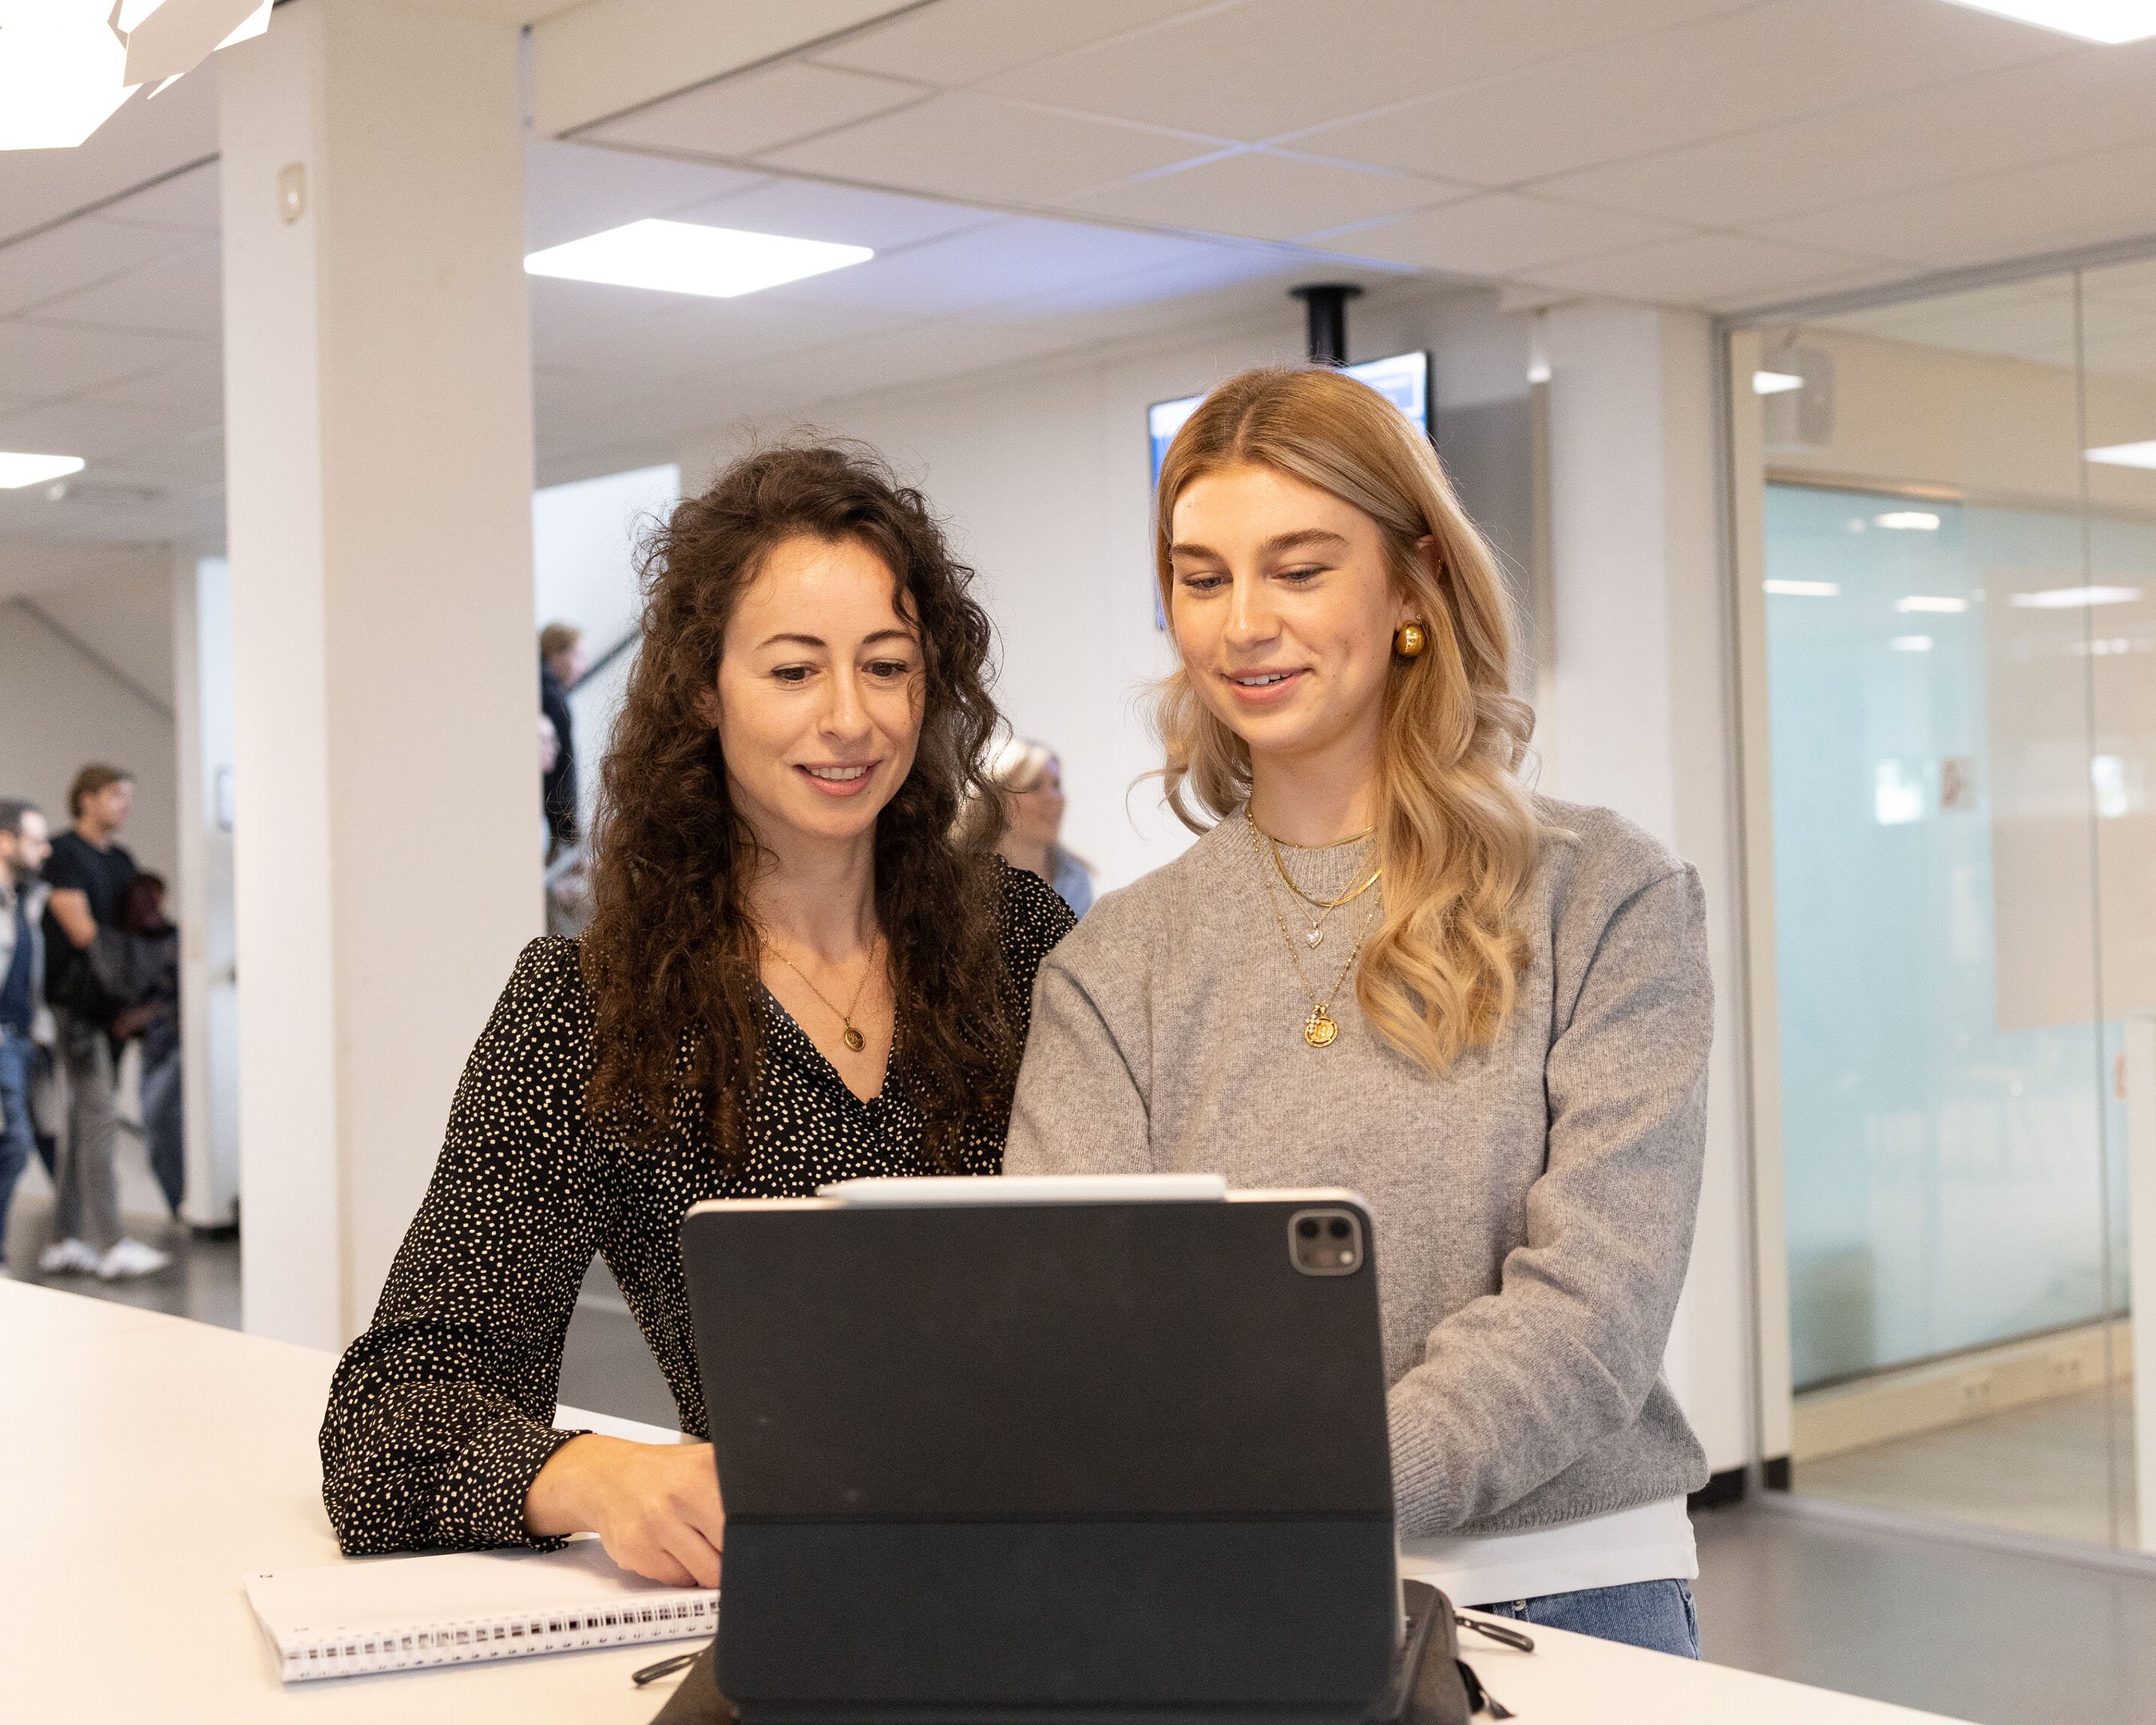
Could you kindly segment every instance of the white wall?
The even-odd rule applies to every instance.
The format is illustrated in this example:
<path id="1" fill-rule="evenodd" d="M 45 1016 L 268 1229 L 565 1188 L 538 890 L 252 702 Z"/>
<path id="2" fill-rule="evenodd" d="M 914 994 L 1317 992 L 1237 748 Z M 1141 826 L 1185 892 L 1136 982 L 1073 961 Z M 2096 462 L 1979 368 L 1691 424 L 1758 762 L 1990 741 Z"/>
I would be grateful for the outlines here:
<path id="1" fill-rule="evenodd" d="M 169 911 L 181 930 L 181 1000 L 187 1181 L 182 1214 L 197 1227 L 223 1227 L 236 1221 L 239 1192 L 239 1019 L 234 877 L 234 833 L 236 822 L 231 593 L 228 567 L 223 559 L 176 557 L 172 573 L 171 658 L 176 693 L 178 872 Z"/>
<path id="2" fill-rule="evenodd" d="M 1559 741 L 1544 788 L 1566 799 L 1611 806 L 1638 822 L 1696 865 L 1707 896 L 1710 952 L 1717 991 L 1706 1171 L 1695 1249 L 1666 1362 L 1671 1383 L 1718 1471 L 1743 1465 L 1753 1454 L 1745 1115 L 1739 1029 L 1742 1008 L 1733 679 L 1717 531 L 1711 326 L 1702 316 L 1617 305 L 1586 305 L 1549 312 L 1544 333 L 1549 382 L 1554 711 L 1541 715 Z"/>
<path id="3" fill-rule="evenodd" d="M 66 790 L 77 768 L 100 760 L 124 768 L 136 775 L 135 811 L 121 840 L 144 868 L 174 878 L 177 830 L 173 719 L 169 699 L 143 685 L 61 619 L 105 602 L 118 617 L 132 619 L 142 599 L 145 578 L 130 575 L 111 583 L 85 582 L 59 594 L 34 593 L 0 603 L 0 795 L 24 796 L 41 805 L 56 831 L 68 824 Z M 161 580 L 148 594 L 162 616 L 170 603 Z M 131 622 L 123 639 L 133 639 Z"/>
<path id="4" fill-rule="evenodd" d="M 1142 776 L 1158 765 L 1158 752 L 1146 726 L 1146 688 L 1169 668 L 1166 641 L 1154 626 L 1147 404 L 1201 391 L 1246 366 L 1302 360 L 1301 310 L 1284 298 L 1277 316 L 1168 344 L 978 376 L 938 386 L 826 404 L 813 416 L 818 429 L 863 439 L 883 450 L 948 519 L 998 626 L 1004 669 L 996 696 L 1017 731 L 1059 751 L 1069 803 L 1064 842 L 1095 865 L 1098 888 L 1124 885 L 1178 854 L 1189 838 Z M 1524 567 L 1527 319 L 1498 314 L 1491 295 L 1421 291 L 1356 309 L 1351 325 L 1354 358 L 1425 346 L 1433 350 L 1439 439 L 1474 511 Z M 680 454 L 682 485 L 697 489 L 757 431 L 769 436 L 785 425 L 717 433 L 688 443 Z M 1504 459 L 1507 436 L 1517 443 L 1518 459 Z"/>

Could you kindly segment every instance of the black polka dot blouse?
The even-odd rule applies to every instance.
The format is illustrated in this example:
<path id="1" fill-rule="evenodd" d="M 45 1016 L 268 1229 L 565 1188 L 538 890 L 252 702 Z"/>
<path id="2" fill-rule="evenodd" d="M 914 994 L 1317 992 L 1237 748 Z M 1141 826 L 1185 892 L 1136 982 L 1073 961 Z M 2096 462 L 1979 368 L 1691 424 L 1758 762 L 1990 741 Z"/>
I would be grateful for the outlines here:
<path id="1" fill-rule="evenodd" d="M 595 1007 L 581 978 L 574 942 L 547 937 L 526 947 L 464 1072 L 431 1185 L 391 1269 L 371 1328 L 349 1348 L 335 1375 L 321 1442 L 326 1506 L 346 1554 L 557 1543 L 526 1533 L 522 1507 L 531 1483 L 552 1452 L 577 1433 L 552 1427 L 563 1344 L 582 1281 L 595 1251 L 604 1257 L 674 1393 L 683 1431 L 702 1436 L 706 1424 L 677 1232 L 689 1207 L 706 1199 L 803 1196 L 839 1178 L 927 1173 L 920 1115 L 894 1085 L 863 1103 L 779 1004 L 767 994 L 766 1070 L 748 1120 L 748 1154 L 728 1170 L 699 1131 L 682 1127 L 644 1149 L 586 1117 L 581 1098 L 591 1067 Z M 1067 906 L 1036 875 L 1004 869 L 1004 951 L 1020 1001 L 1028 1000 L 1039 962 L 1074 924 Z M 957 1153 L 966 1173 L 998 1172 L 1007 1122 L 984 1118 L 969 1125 Z"/>

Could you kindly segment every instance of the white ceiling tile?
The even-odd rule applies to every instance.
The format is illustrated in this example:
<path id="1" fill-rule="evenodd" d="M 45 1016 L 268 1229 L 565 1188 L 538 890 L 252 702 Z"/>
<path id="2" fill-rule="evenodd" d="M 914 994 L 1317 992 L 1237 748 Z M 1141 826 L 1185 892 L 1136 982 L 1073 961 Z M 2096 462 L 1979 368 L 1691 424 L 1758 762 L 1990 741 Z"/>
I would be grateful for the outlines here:
<path id="1" fill-rule="evenodd" d="M 1896 339 L 1930 347 L 2041 358 L 2071 365 L 2076 341 L 2071 290 L 2064 288 L 2043 300 L 2028 299 L 2016 304 L 1964 308 L 1933 321 L 1927 328 L 1905 328 Z"/>
<path id="2" fill-rule="evenodd" d="M 221 181 L 218 164 L 214 162 L 164 181 L 111 204 L 98 213 L 102 219 L 156 228 L 172 228 L 213 238 L 220 234 Z"/>
<path id="3" fill-rule="evenodd" d="M 1829 295 L 1844 295 L 1881 289 L 1909 280 L 1917 272 L 1904 265 L 1873 260 L 1851 264 L 1845 261 L 1843 268 L 1791 286 L 1776 283 L 1765 287 L 1734 290 L 1706 295 L 1698 300 L 1699 308 L 1715 314 L 1753 314 L 1795 298 L 1812 298 Z"/>
<path id="4" fill-rule="evenodd" d="M 16 319 L 0 321 L 0 374 L 18 393 L 39 399 L 70 393 L 151 371 L 187 357 L 200 345 L 184 337 L 137 332 L 105 332 Z"/>
<path id="5" fill-rule="evenodd" d="M 720 158 L 742 158 L 909 105 L 929 93 L 922 85 L 801 63 L 788 63 L 701 87 L 598 127 L 585 136 L 595 141 Z"/>
<path id="6" fill-rule="evenodd" d="M 2156 136 L 2156 42 L 2092 56 L 2068 54 L 1914 92 L 1907 92 L 1543 182 L 1539 191 L 1705 226 L 1740 226 L 1866 197 Z"/>
<path id="7" fill-rule="evenodd" d="M 988 81 L 983 88 L 1078 110 L 1245 141 L 1276 136 L 1549 58 L 1731 8 L 1742 0 L 1539 0 L 1532 7 L 1490 4 L 1486 0 L 1357 0 L 1352 4 L 1313 5 L 1310 0 L 1248 0 L 1244 5 L 1206 9 L 1160 29 L 1048 59 Z"/>
<path id="8" fill-rule="evenodd" d="M 215 77 L 190 75 L 153 101 L 140 92 L 124 104 L 88 140 L 75 148 L 8 152 L 0 181 L 0 239 L 63 217 L 192 161 L 215 155 L 218 148 Z"/>
<path id="9" fill-rule="evenodd" d="M 2101 340 L 2091 340 L 2082 350 L 2087 371 L 2101 375 L 2149 379 L 2156 378 L 2156 321 L 2136 330 L 2118 331 Z M 2156 435 L 2156 413 L 2143 413 L 2138 423 Z"/>
<path id="10" fill-rule="evenodd" d="M 676 211 L 677 218 L 798 238 L 867 245 L 880 252 L 920 243 L 1001 218 L 998 216 L 968 206 L 785 176 L 771 176 L 754 187 Z"/>
<path id="11" fill-rule="evenodd" d="M 137 476 L 172 493 L 206 487 L 221 487 L 225 479 L 225 454 L 222 430 L 192 442 L 172 442 L 113 457 L 105 464 L 93 463 L 85 478 L 101 471 L 110 476 Z"/>
<path id="12" fill-rule="evenodd" d="M 821 403 L 861 396 L 1021 362 L 1054 347 L 1054 338 L 1036 327 L 970 319 L 931 320 L 906 326 L 903 341 L 862 337 L 839 342 L 779 365 L 747 368 L 737 381 L 743 391 L 761 393 L 767 401 L 783 402 L 785 413 L 812 411 Z"/>
<path id="13" fill-rule="evenodd" d="M 937 96 L 927 102 L 773 153 L 763 159 L 774 167 L 964 199 L 1032 204 L 1209 152 L 1207 142 L 1156 131 L 1046 112 L 1029 106 L 960 92 Z"/>
<path id="14" fill-rule="evenodd" d="M 2156 227 L 2156 205 L 2148 189 L 2156 180 L 2156 143 L 2145 143 L 1926 188 L 1861 200 L 1800 216 L 1756 224 L 1748 230 L 1779 242 L 1844 249 L 1934 268 L 1947 268 L 2129 238 Z"/>
<path id="15" fill-rule="evenodd" d="M 216 243 L 197 244 L 190 249 L 168 256 L 88 289 L 40 305 L 35 315 L 43 321 L 112 328 L 160 331 L 220 338 L 222 331 L 220 249 Z"/>
<path id="16" fill-rule="evenodd" d="M 1416 177 L 1252 151 L 1201 162 L 1190 167 L 1108 186 L 1066 201 L 1071 209 L 1164 226 L 1270 239 L 1281 239 L 1426 206 L 1463 195 L 1471 188 Z"/>
<path id="17" fill-rule="evenodd" d="M 2052 52 L 2037 33 L 1993 16 L 1925 0 L 1780 0 L 1693 23 L 1443 94 L 1389 113 L 1310 134 L 1301 148 L 1500 187 L 1516 184 L 1891 92 L 1914 89 Z"/>
<path id="18" fill-rule="evenodd" d="M 74 398 L 0 416 L 0 448 L 72 454 L 90 459 L 110 459 L 182 447 L 207 436 L 215 439 L 220 433 L 220 405 L 199 404 L 183 408 Z"/>
<path id="19" fill-rule="evenodd" d="M 80 396 L 86 401 L 187 408 L 207 408 L 213 416 L 222 414 L 223 378 L 221 353 L 200 343 L 192 342 L 163 362 L 108 386 L 82 390 Z"/>
<path id="20" fill-rule="evenodd" d="M 1178 321 L 1175 306 L 1202 299 L 1209 316 L 1224 315 L 1224 302 L 1241 303 L 1254 295 L 1260 303 L 1276 303 L 1284 326 L 1301 330 L 1306 313 L 1287 295 L 1290 285 L 1309 279 L 1308 264 L 1255 249 L 1215 247 L 1178 261 L 1119 273 L 1011 303 L 987 315 L 1026 320 L 1061 319 L 1070 341 L 1125 335 Z"/>
<path id="21" fill-rule="evenodd" d="M 1337 237 L 1324 243 L 1331 249 L 1464 275 L 1497 275 L 1675 236 L 1683 230 L 1668 223 L 1571 203 L 1501 193 L 1488 193 Z"/>
<path id="22" fill-rule="evenodd" d="M 815 54 L 819 62 L 948 87 L 963 85 L 993 74 L 1212 5 L 1215 0 L 1086 0 L 1081 4 L 1014 4 L 1011 0 L 940 0 Z"/>
<path id="23" fill-rule="evenodd" d="M 768 292 L 723 300 L 654 294 L 639 290 L 542 278 L 530 284 L 534 364 L 575 371 L 611 371 L 623 377 L 709 378 L 732 366 L 899 322 L 901 314 L 783 301 Z"/>
<path id="24" fill-rule="evenodd" d="M 2075 311 L 2071 277 L 2056 276 L 1998 285 L 1832 315 L 1813 321 L 1815 326 L 1922 347 L 1969 352 L 2039 357 L 2057 363 L 2071 363 L 2075 341 Z"/>
<path id="25" fill-rule="evenodd" d="M 650 438 L 658 433 L 655 399 L 665 393 L 644 379 L 632 380 L 545 369 L 534 372 L 536 442 L 542 452 L 578 447 L 595 441 L 613 442 Z M 688 393 L 691 398 L 709 404 L 712 421 L 726 418 L 719 392 L 707 382 Z M 680 390 L 678 381 L 665 385 L 665 390 Z"/>
<path id="26" fill-rule="evenodd" d="M 1134 271 L 1162 269 L 1212 255 L 1221 249 L 1206 242 L 1064 222 L 1014 218 L 873 260 L 861 266 L 790 285 L 772 293 L 803 304 L 870 307 L 917 318 L 939 316 L 1080 287 Z"/>
<path id="27" fill-rule="evenodd" d="M 2092 305 L 2107 302 L 2156 311 L 2156 258 L 2085 270 L 2082 279 L 2084 295 Z"/>
<path id="28" fill-rule="evenodd" d="M 116 480 L 110 483 L 83 483 L 58 502 L 48 501 L 41 488 L 0 492 L 0 536 L 53 539 L 137 541 L 181 539 L 195 533 L 223 534 L 223 502 L 215 492 L 167 491 L 153 485 L 133 485 Z"/>
<path id="29" fill-rule="evenodd" d="M 1537 284 L 1572 289 L 1588 294 L 1674 305 L 1698 305 L 1737 299 L 1753 304 L 1797 293 L 1812 285 L 1879 268 L 1875 261 L 1720 234 L 1702 234 L 1527 271 Z"/>
<path id="30" fill-rule="evenodd" d="M 764 176 L 704 163 L 687 162 L 628 151 L 552 141 L 533 141 L 526 145 L 526 244 L 536 250 L 646 218 L 670 215 L 689 206 L 762 183 Z"/>
<path id="31" fill-rule="evenodd" d="M 146 262 L 196 244 L 192 237 L 87 218 L 71 222 L 0 249 L 0 316 L 115 276 Z"/>
<path id="32" fill-rule="evenodd" d="M 581 0 L 401 0 L 404 9 L 434 11 L 501 25 L 521 25 L 534 23 L 581 3 Z"/>

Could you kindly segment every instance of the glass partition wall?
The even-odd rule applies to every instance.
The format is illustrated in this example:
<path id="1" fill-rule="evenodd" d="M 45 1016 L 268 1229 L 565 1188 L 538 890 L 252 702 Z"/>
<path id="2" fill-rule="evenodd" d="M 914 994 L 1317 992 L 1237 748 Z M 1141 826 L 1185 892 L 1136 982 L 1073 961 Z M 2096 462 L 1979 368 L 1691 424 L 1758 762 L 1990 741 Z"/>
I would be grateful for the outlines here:
<path id="1" fill-rule="evenodd" d="M 2156 259 L 1732 331 L 1729 347 L 1742 689 L 1766 1454 L 1788 1456 L 1791 1490 L 1874 1508 L 2137 1552 L 2156 1547 L 2156 1513 L 2144 1532 L 2135 1493 L 2133 1260 L 2156 1282 Z"/>

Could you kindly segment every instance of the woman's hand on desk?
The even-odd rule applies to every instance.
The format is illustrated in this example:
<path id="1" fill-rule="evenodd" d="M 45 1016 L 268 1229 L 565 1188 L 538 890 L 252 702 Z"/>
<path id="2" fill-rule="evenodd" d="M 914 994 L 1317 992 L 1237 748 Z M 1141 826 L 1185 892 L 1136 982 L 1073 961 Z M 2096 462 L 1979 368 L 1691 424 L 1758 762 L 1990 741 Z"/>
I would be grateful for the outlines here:
<path id="1" fill-rule="evenodd" d="M 525 1502 L 525 1521 L 531 1532 L 545 1538 L 588 1531 L 598 1532 L 608 1555 L 622 1567 L 665 1584 L 716 1588 L 719 1584 L 725 1517 L 710 1445 L 654 1445 L 587 1433 L 557 1450 L 535 1479 Z"/>

